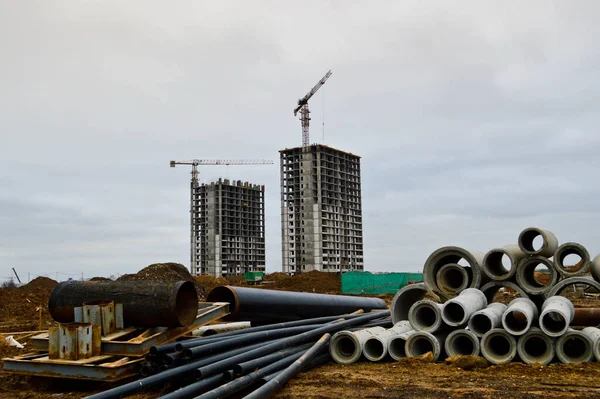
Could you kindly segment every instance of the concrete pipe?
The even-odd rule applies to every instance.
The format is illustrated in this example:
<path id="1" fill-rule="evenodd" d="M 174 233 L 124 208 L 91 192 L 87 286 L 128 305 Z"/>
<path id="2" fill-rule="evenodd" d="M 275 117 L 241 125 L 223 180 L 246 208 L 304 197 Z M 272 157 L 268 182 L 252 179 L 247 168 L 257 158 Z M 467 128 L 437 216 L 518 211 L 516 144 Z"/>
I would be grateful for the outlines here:
<path id="1" fill-rule="evenodd" d="M 570 277 L 560 281 L 547 293 L 548 297 L 559 295 L 565 288 L 572 286 L 584 285 L 589 288 L 593 288 L 600 293 L 600 283 L 592 278 L 588 276 L 581 276 L 579 277 Z"/>
<path id="2" fill-rule="evenodd" d="M 540 256 L 532 256 L 521 261 L 517 268 L 516 277 L 517 284 L 525 291 L 530 294 L 547 294 L 557 282 L 559 275 L 552 261 L 547 258 Z M 539 266 L 544 266 L 548 271 L 549 275 L 547 281 L 541 281 L 535 278 L 537 276 L 541 276 L 541 273 L 536 275 L 536 268 Z"/>
<path id="3" fill-rule="evenodd" d="M 445 351 L 448 356 L 465 355 L 478 356 L 480 351 L 480 345 L 479 338 L 471 331 L 464 329 L 460 329 L 451 332 L 447 337 L 445 343 Z"/>
<path id="4" fill-rule="evenodd" d="M 558 241 L 552 232 L 534 227 L 530 227 L 521 232 L 518 239 L 518 243 L 521 250 L 528 255 L 535 255 L 549 258 L 553 256 L 558 247 Z M 543 241 L 540 247 L 535 249 L 534 241 L 537 237 L 541 237 Z"/>
<path id="5" fill-rule="evenodd" d="M 486 333 L 492 329 L 501 327 L 502 323 L 502 316 L 507 308 L 506 304 L 498 303 L 490 303 L 487 307 L 472 314 L 469 320 L 468 325 L 469 330 L 478 337 L 482 337 Z"/>
<path id="6" fill-rule="evenodd" d="M 518 245 L 508 245 L 502 248 L 496 248 L 489 251 L 483 259 L 482 268 L 483 273 L 493 281 L 504 281 L 513 279 L 519 262 L 527 256 L 519 247 Z M 505 266 L 502 261 L 505 256 L 509 263 L 509 264 Z"/>
<path id="7" fill-rule="evenodd" d="M 405 320 L 398 323 L 393 327 L 382 332 L 375 334 L 366 340 L 363 346 L 363 355 L 369 360 L 374 362 L 383 360 L 387 356 L 389 343 L 395 337 L 412 330 L 412 328 L 409 322 Z"/>
<path id="8" fill-rule="evenodd" d="M 467 268 L 457 264 L 446 264 L 440 268 L 436 275 L 436 280 L 439 288 L 444 295 L 451 296 L 457 295 L 462 291 L 467 288 L 472 277 L 472 273 L 471 268 Z"/>
<path id="9" fill-rule="evenodd" d="M 483 260 L 483 254 L 473 251 L 469 251 L 459 247 L 452 246 L 448 246 L 437 249 L 429 256 L 425 263 L 423 271 L 423 278 L 426 285 L 433 291 L 443 296 L 445 291 L 442 291 L 437 282 L 437 274 L 442 267 L 449 264 L 459 264 L 460 259 L 466 261 L 469 265 L 462 268 L 470 268 L 472 275 L 468 285 L 469 288 L 479 288 L 483 282 L 481 270 L 481 264 Z M 451 285 L 457 285 L 455 282 Z"/>
<path id="10" fill-rule="evenodd" d="M 418 331 L 414 334 L 410 335 L 406 341 L 405 350 L 407 357 L 417 357 L 425 354 L 431 351 L 435 362 L 445 353 L 444 349 L 444 345 L 448 332 L 446 331 L 439 331 L 433 334 L 425 331 Z"/>
<path id="11" fill-rule="evenodd" d="M 486 360 L 493 364 L 500 364 L 509 362 L 513 360 L 517 353 L 517 346 L 515 338 L 505 330 L 500 328 L 496 328 L 489 331 L 481 338 L 480 347 L 481 353 Z"/>
<path id="12" fill-rule="evenodd" d="M 516 298 L 510 302 L 502 317 L 502 326 L 510 334 L 517 336 L 525 334 L 531 327 L 538 317 L 538 310 L 535 304 L 531 300 L 524 298 Z"/>
<path id="13" fill-rule="evenodd" d="M 593 277 L 595 281 L 600 282 L 600 255 L 599 253 L 592 261 L 590 266 L 591 270 L 592 277 Z"/>
<path id="14" fill-rule="evenodd" d="M 546 365 L 550 363 L 555 356 L 555 343 L 554 339 L 548 336 L 540 329 L 536 327 L 533 327 L 517 340 L 517 352 L 520 358 L 524 363 L 529 364 L 540 363 L 538 364 Z"/>
<path id="15" fill-rule="evenodd" d="M 392 359 L 398 361 L 402 359 L 407 357 L 406 350 L 405 351 L 406 346 L 406 342 L 410 336 L 416 333 L 418 331 L 412 330 L 406 332 L 394 337 L 389 341 L 387 349 L 388 353 Z"/>
<path id="16" fill-rule="evenodd" d="M 526 298 L 532 300 L 540 308 L 546 298 L 543 294 L 531 295 L 524 291 L 523 289 L 513 282 L 509 281 L 491 281 L 484 285 L 480 289 L 486 296 L 488 303 L 494 302 L 496 294 L 502 290 L 508 289 L 516 293 L 520 297 Z"/>
<path id="17" fill-rule="evenodd" d="M 434 332 L 440 330 L 444 325 L 442 317 L 442 309 L 445 305 L 428 300 L 421 300 L 412 305 L 409 311 L 408 320 L 413 329 L 419 331 Z"/>
<path id="18" fill-rule="evenodd" d="M 564 297 L 560 296 L 552 296 L 547 299 L 542 306 L 542 310 L 539 319 L 539 324 L 542 331 L 550 337 L 558 337 L 564 334 L 567 330 L 574 317 L 574 307 L 571 301 Z"/>
<path id="19" fill-rule="evenodd" d="M 424 283 L 414 284 L 408 285 L 399 290 L 394 297 L 391 304 L 391 312 L 392 322 L 396 325 L 399 321 L 408 320 L 409 309 L 410 309 L 412 305 L 418 301 L 423 300 L 428 291 Z"/>
<path id="20" fill-rule="evenodd" d="M 594 356 L 593 347 L 593 342 L 591 338 L 583 332 L 572 329 L 570 329 L 556 341 L 556 353 L 559 360 L 563 363 L 579 363 L 588 362 L 592 360 Z"/>
<path id="21" fill-rule="evenodd" d="M 600 361 L 600 329 L 596 327 L 587 327 L 580 331 L 588 336 L 591 340 L 592 341 L 594 357 L 595 357 L 596 361 Z"/>
<path id="22" fill-rule="evenodd" d="M 467 323 L 471 315 L 475 312 L 485 308 L 487 305 L 487 301 L 486 297 L 479 289 L 473 288 L 468 288 L 463 291 L 456 297 L 445 303 L 442 312 L 442 319 L 447 324 L 454 327 L 464 325 Z"/>
<path id="23" fill-rule="evenodd" d="M 582 275 L 588 273 L 590 265 L 590 255 L 586 248 L 581 244 L 569 242 L 571 243 L 566 243 L 559 246 L 554 255 L 554 263 L 557 270 L 562 277 L 570 277 Z M 581 260 L 575 265 L 565 265 L 564 263 L 567 256 L 576 255 Z"/>
<path id="24" fill-rule="evenodd" d="M 353 332 L 345 330 L 337 333 L 331 338 L 329 349 L 330 354 L 334 361 L 340 364 L 352 364 L 359 360 L 362 354 L 365 341 L 377 333 L 385 331 L 384 327 L 373 327 Z"/>

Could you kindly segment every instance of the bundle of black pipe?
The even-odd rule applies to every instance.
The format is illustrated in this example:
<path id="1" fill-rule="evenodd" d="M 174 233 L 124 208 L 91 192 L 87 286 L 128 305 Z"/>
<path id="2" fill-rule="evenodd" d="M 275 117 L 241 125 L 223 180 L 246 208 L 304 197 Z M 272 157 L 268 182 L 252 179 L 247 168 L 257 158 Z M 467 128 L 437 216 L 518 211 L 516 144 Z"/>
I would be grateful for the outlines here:
<path id="1" fill-rule="evenodd" d="M 326 333 L 332 333 L 355 326 L 362 325 L 370 321 L 389 316 L 389 310 L 364 314 L 342 321 L 332 322 L 300 334 L 265 343 L 260 343 L 250 346 L 243 347 L 191 362 L 159 373 L 88 397 L 88 399 L 102 399 L 121 398 L 149 387 L 179 378 L 189 377 L 193 374 L 202 379 L 216 375 L 232 369 L 234 365 L 264 356 L 283 349 L 298 346 L 315 340 Z"/>
<path id="2" fill-rule="evenodd" d="M 71 281 L 58 284 L 51 294 L 48 305 L 49 311 L 53 319 L 61 323 L 74 322 L 74 308 L 88 302 L 103 300 L 112 301 L 123 304 L 123 317 L 126 325 L 144 327 L 171 327 L 188 326 L 192 324 L 196 318 L 198 309 L 198 297 L 194 286 L 191 282 L 185 281 Z"/>
<path id="3" fill-rule="evenodd" d="M 239 287 L 221 286 L 213 289 L 207 297 L 207 302 L 230 302 L 230 314 L 224 319 L 229 320 L 240 320 L 264 323 L 291 320 L 296 320 L 315 317 L 337 315 L 352 312 L 361 309 L 367 312 L 378 309 L 387 309 L 386 304 L 382 299 L 337 295 L 318 294 Z"/>

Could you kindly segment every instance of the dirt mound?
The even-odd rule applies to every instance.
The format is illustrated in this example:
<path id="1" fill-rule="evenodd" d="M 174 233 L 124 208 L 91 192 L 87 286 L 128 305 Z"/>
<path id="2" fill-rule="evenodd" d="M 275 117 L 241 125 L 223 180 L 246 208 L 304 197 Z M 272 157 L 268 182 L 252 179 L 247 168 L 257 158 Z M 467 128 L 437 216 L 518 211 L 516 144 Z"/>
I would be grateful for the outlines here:
<path id="1" fill-rule="evenodd" d="M 122 281 L 140 281 L 144 280 L 157 281 L 178 281 L 180 280 L 189 281 L 193 283 L 200 299 L 204 299 L 207 294 L 206 290 L 199 284 L 189 272 L 186 267 L 178 263 L 158 263 L 156 264 L 152 264 L 141 270 L 135 274 L 127 274 L 122 276 L 117 280 Z"/>
<path id="2" fill-rule="evenodd" d="M 225 285 L 233 285 L 226 279 L 222 277 L 216 278 L 212 276 L 205 275 L 195 277 L 198 284 L 203 287 L 206 293 L 210 293 L 211 290 L 218 286 Z"/>
<path id="3" fill-rule="evenodd" d="M 104 277 L 94 277 L 89 280 L 90 281 L 112 281 L 111 279 Z"/>
<path id="4" fill-rule="evenodd" d="M 42 307 L 42 328 L 44 329 L 55 324 L 47 310 L 48 300 L 52 291 L 58 283 L 50 278 L 44 277 L 38 277 L 29 283 L 18 288 L 6 288 L 0 289 L 0 324 L 0 332 L 36 330 L 39 328 L 39 313 L 38 308 Z"/>
<path id="5" fill-rule="evenodd" d="M 261 288 L 283 290 L 301 292 L 309 292 L 335 294 L 341 294 L 341 279 L 339 275 L 332 273 L 314 271 L 290 276 L 283 273 L 273 273 L 266 276 L 265 280 L 273 282 L 255 286 Z"/>
<path id="6" fill-rule="evenodd" d="M 40 276 L 31 281 L 27 284 L 20 288 L 26 289 L 31 291 L 40 290 L 48 290 L 52 291 L 58 284 L 55 280 L 45 277 Z"/>

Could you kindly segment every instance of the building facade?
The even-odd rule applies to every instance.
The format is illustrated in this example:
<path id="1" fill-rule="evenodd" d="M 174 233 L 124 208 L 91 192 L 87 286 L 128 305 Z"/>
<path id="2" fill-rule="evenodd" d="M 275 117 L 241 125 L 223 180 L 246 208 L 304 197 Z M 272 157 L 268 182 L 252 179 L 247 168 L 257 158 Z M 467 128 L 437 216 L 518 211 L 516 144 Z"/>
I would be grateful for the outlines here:
<path id="1" fill-rule="evenodd" d="M 322 145 L 310 145 L 310 146 L 280 150 L 282 243 L 282 272 L 290 274 L 295 274 L 314 270 L 341 273 L 352 270 L 363 270 L 363 248 L 360 161 L 359 156 Z"/>
<path id="2" fill-rule="evenodd" d="M 264 186 L 250 184 L 247 182 L 220 180 L 207 184 L 202 184 L 192 188 L 191 271 L 192 275 L 209 275 L 217 277 L 242 274 L 248 271 L 265 271 L 265 225 Z"/>

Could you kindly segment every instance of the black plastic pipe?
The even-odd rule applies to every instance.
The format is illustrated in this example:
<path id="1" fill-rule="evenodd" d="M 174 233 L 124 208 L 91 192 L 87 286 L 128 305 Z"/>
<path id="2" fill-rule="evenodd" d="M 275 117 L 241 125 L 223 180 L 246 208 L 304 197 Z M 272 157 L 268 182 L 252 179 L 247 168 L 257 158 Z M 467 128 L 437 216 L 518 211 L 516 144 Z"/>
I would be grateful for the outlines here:
<path id="1" fill-rule="evenodd" d="M 121 398 L 128 395 L 142 390 L 147 387 L 151 387 L 163 383 L 170 381 L 175 378 L 190 376 L 194 370 L 200 367 L 227 359 L 277 342 L 278 341 L 270 341 L 239 348 L 187 364 L 166 370 L 164 372 L 134 381 L 87 397 L 87 399 L 108 399 Z"/>
<path id="2" fill-rule="evenodd" d="M 190 384 L 180 389 L 166 395 L 159 397 L 162 399 L 187 399 L 192 397 L 197 394 L 202 393 L 215 388 L 227 382 L 223 375 L 216 375 L 206 379 Z"/>
<path id="3" fill-rule="evenodd" d="M 203 344 L 217 342 L 222 339 L 256 332 L 273 330 L 290 327 L 315 324 L 321 324 L 335 321 L 343 318 L 348 320 L 363 315 L 361 314 L 343 314 L 345 315 L 330 316 L 306 319 L 253 327 L 246 329 L 218 334 L 209 338 L 199 338 L 161 345 L 149 348 L 151 352 L 170 351 L 174 349 L 178 351 L 197 346 L 198 343 Z"/>
<path id="4" fill-rule="evenodd" d="M 327 352 L 319 355 L 306 365 L 301 371 L 307 371 L 313 368 L 318 367 L 329 362 L 331 358 L 330 354 Z M 258 384 L 263 385 L 281 373 L 281 371 L 277 371 L 262 378 L 258 380 Z"/>
<path id="5" fill-rule="evenodd" d="M 296 347 L 290 348 L 275 352 L 265 356 L 244 362 L 238 364 L 233 367 L 233 373 L 235 377 L 237 377 L 248 374 L 254 370 L 265 366 L 293 354 L 300 352 L 305 351 L 310 348 L 311 344 L 309 343 Z"/>
<path id="6" fill-rule="evenodd" d="M 260 348 L 255 349 L 219 362 L 215 362 L 198 368 L 193 374 L 198 378 L 204 378 L 218 373 L 222 373 L 232 368 L 235 364 L 260 357 L 285 348 L 297 346 L 315 339 L 325 333 L 329 333 L 336 332 L 351 326 L 363 324 L 371 320 L 380 318 L 389 315 L 389 309 L 388 311 L 376 312 L 365 314 L 353 319 L 327 324 L 323 326 L 291 337 L 285 338 L 273 343 Z"/>
<path id="7" fill-rule="evenodd" d="M 310 362 L 317 356 L 322 348 L 326 346 L 330 338 L 330 334 L 324 334 L 311 348 L 279 374 L 275 377 L 248 395 L 243 398 L 246 399 L 260 399 L 265 398 L 285 384 L 290 379 L 298 373 Z"/>
<path id="8" fill-rule="evenodd" d="M 288 366 L 298 359 L 303 353 L 296 353 L 269 365 L 245 376 L 243 376 L 194 398 L 195 399 L 221 399 L 227 397 L 248 387 L 255 383 L 259 379 L 274 372 L 282 369 Z"/>
<path id="9" fill-rule="evenodd" d="M 189 326 L 196 320 L 198 308 L 198 297 L 194 285 L 188 281 L 70 281 L 58 284 L 51 293 L 48 304 L 49 312 L 53 319 L 60 323 L 74 322 L 74 308 L 86 303 L 100 301 L 112 301 L 123 304 L 123 315 L 125 326 L 152 327 L 162 326 L 169 327 Z"/>
<path id="10" fill-rule="evenodd" d="M 360 309 L 366 312 L 376 309 L 386 309 L 387 307 L 383 300 L 375 298 L 309 293 L 226 286 L 221 286 L 213 289 L 208 295 L 206 301 L 211 302 L 230 302 L 230 314 L 224 318 L 228 320 L 241 320 L 255 322 L 272 322 L 303 319 L 325 316 L 330 316 L 353 312 Z"/>
<path id="11" fill-rule="evenodd" d="M 306 326 L 301 326 L 260 332 L 247 334 L 229 339 L 209 345 L 205 345 L 184 350 L 184 354 L 186 358 L 191 359 L 210 354 L 223 350 L 239 346 L 246 345 L 259 341 L 269 340 L 292 336 L 318 328 L 322 325 L 310 325 Z"/>

